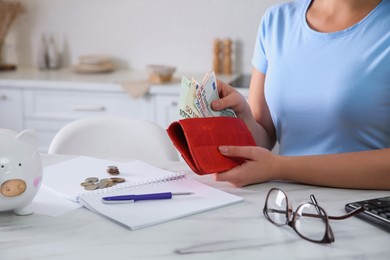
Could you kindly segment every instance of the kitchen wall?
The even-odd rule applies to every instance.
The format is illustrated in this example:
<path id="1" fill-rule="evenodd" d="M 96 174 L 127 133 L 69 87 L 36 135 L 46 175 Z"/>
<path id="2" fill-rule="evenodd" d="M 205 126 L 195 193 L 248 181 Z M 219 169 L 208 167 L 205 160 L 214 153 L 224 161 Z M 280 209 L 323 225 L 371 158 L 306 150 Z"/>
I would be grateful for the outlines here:
<path id="1" fill-rule="evenodd" d="M 64 65 L 77 63 L 77 56 L 85 54 L 106 54 L 112 56 L 120 67 L 132 69 L 143 69 L 148 64 L 169 64 L 177 66 L 180 71 L 204 72 L 212 68 L 213 44 L 214 38 L 231 38 L 234 43 L 233 55 L 235 72 L 251 72 L 251 60 L 255 38 L 259 22 L 266 9 L 272 5 L 283 2 L 282 0 L 20 0 L 27 11 L 17 19 L 7 39 L 5 59 L 16 61 L 19 66 L 35 65 L 42 33 L 52 34 L 62 52 Z"/>

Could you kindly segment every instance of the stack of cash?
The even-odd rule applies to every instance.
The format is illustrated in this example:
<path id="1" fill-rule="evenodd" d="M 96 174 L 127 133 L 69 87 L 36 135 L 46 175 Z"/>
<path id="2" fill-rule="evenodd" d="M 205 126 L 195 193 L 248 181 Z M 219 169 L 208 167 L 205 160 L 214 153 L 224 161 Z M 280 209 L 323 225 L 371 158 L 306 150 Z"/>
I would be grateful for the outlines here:
<path id="1" fill-rule="evenodd" d="M 200 85 L 196 80 L 192 79 L 191 80 L 183 76 L 181 83 L 181 88 L 180 99 L 178 107 L 179 111 L 179 118 L 182 119 L 202 117 L 211 117 L 220 116 L 237 117 L 232 109 L 226 109 L 219 111 L 214 111 L 211 107 L 211 103 L 212 101 L 220 98 L 218 93 L 216 77 L 214 72 L 210 72 L 205 75 Z"/>

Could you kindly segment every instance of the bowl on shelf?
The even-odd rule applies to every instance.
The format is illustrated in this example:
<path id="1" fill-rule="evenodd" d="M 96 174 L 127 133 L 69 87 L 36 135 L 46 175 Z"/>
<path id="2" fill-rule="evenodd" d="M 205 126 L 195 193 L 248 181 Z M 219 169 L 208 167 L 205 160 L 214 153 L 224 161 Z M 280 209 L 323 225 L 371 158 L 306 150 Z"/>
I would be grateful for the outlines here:
<path id="1" fill-rule="evenodd" d="M 172 80 L 172 77 L 175 71 L 176 71 L 176 67 L 167 65 L 147 65 L 146 69 L 149 75 L 149 81 L 152 83 L 158 83 L 156 84 L 168 82 Z"/>
<path id="2" fill-rule="evenodd" d="M 79 63 L 80 64 L 94 64 L 92 65 L 108 63 L 112 61 L 111 57 L 101 54 L 92 54 L 88 55 L 82 55 L 78 57 Z"/>
<path id="3" fill-rule="evenodd" d="M 115 68 L 112 58 L 106 55 L 94 54 L 92 55 L 82 55 L 78 57 L 78 64 L 73 65 L 73 70 L 78 73 L 104 73 L 113 71 Z"/>

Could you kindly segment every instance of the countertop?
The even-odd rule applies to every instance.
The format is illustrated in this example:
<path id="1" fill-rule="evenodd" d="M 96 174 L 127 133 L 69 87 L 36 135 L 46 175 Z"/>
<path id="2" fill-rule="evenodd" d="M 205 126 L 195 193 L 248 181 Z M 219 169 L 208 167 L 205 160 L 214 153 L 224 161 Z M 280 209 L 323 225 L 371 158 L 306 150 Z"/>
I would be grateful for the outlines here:
<path id="1" fill-rule="evenodd" d="M 109 73 L 93 74 L 82 74 L 73 72 L 71 69 L 67 68 L 56 70 L 39 70 L 32 68 L 22 68 L 17 69 L 16 71 L 0 72 L 0 87 L 9 88 L 58 89 L 83 89 L 87 90 L 123 92 L 121 84 L 135 84 L 138 82 L 144 84 L 148 82 L 148 76 L 146 70 L 118 70 Z M 173 81 L 162 84 L 150 84 L 149 94 L 155 93 L 178 94 L 180 91 L 180 80 L 181 76 L 193 77 L 199 81 L 203 78 L 203 73 L 180 72 L 176 72 L 173 77 Z M 225 82 L 232 82 L 239 77 L 238 73 L 231 75 L 217 75 L 217 78 Z"/>

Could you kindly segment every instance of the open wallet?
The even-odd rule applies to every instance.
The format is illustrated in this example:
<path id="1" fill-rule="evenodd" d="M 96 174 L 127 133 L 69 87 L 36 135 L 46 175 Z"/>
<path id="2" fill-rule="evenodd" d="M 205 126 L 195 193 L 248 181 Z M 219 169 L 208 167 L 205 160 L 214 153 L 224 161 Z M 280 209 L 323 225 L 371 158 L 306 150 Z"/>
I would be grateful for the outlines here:
<path id="1" fill-rule="evenodd" d="M 206 118 L 191 118 L 179 120 L 171 123 L 168 128 L 167 132 L 174 145 L 190 168 L 196 173 L 200 175 L 222 172 L 230 169 L 243 163 L 244 159 L 242 158 L 228 157 L 221 154 L 217 147 L 224 145 L 239 146 L 256 146 L 253 136 L 245 124 L 240 118 L 230 117 L 208 117 Z"/>

